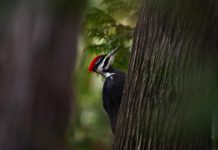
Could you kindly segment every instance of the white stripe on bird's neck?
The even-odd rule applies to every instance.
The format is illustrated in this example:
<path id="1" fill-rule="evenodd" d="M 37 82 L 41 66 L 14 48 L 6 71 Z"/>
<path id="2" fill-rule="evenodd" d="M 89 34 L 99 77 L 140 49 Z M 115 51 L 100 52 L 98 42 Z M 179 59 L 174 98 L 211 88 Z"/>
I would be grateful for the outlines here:
<path id="1" fill-rule="evenodd" d="M 112 75 L 116 74 L 114 73 L 105 72 L 104 74 L 103 72 L 103 76 L 107 77 L 105 78 L 111 77 L 113 80 Z"/>

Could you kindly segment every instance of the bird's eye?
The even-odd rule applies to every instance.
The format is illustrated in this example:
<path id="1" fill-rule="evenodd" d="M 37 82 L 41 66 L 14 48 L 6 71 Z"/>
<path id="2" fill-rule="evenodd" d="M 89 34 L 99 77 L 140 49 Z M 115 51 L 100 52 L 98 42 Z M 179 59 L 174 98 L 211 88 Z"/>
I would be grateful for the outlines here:
<path id="1" fill-rule="evenodd" d="M 95 64 L 94 69 L 95 71 L 98 67 L 102 62 L 104 58 L 102 57 L 98 59 Z"/>
<path id="2" fill-rule="evenodd" d="M 97 65 L 100 61 L 102 59 L 99 59 L 95 64 Z"/>

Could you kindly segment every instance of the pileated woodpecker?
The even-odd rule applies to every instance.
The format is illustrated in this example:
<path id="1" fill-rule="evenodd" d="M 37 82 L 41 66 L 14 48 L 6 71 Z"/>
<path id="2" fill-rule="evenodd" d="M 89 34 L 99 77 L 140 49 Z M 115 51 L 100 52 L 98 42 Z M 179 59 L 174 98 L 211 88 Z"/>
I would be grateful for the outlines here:
<path id="1" fill-rule="evenodd" d="M 113 133 L 115 133 L 115 130 L 117 119 L 119 108 L 122 96 L 123 87 L 125 82 L 125 73 L 114 68 L 112 66 L 115 56 L 116 53 L 118 49 L 117 47 L 116 49 L 112 50 L 109 54 L 105 55 L 100 55 L 94 58 L 90 64 L 89 69 L 87 69 L 91 72 L 95 72 L 98 74 L 100 74 L 106 78 L 104 82 L 102 94 L 103 100 L 103 106 L 109 117 L 109 119 L 111 127 Z"/>

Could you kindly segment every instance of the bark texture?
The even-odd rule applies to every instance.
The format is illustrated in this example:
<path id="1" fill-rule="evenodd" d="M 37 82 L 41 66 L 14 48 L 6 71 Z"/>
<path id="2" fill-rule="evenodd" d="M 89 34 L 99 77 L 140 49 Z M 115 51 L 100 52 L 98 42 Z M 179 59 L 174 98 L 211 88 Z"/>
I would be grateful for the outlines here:
<path id="1" fill-rule="evenodd" d="M 64 150 L 66 147 L 66 139 L 65 134 L 68 124 L 73 100 L 72 95 L 72 76 L 76 53 L 78 29 L 81 18 L 81 12 L 77 12 L 82 5 L 78 1 L 62 0 L 63 1 L 56 0 L 52 1 L 48 0 L 41 0 L 37 1 L 31 0 L 21 0 L 17 1 L 10 0 L 1 2 L 0 17 L 1 24 L 0 27 L 0 114 L 0 150 Z"/>
<path id="2" fill-rule="evenodd" d="M 208 150 L 212 149 L 211 131 L 211 117 L 214 87 L 214 82 L 216 79 L 216 74 L 218 39 L 218 14 L 217 16 L 218 9 L 216 1 L 208 0 L 202 0 L 198 1 L 192 0 L 144 0 L 135 33 L 133 48 L 130 61 L 128 74 L 121 104 L 114 143 L 113 150 Z"/>

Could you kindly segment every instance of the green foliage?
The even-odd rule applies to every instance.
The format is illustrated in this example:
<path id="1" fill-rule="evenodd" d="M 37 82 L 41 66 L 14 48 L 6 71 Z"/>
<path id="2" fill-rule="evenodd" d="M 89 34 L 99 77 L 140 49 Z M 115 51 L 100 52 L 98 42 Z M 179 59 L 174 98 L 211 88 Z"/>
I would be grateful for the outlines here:
<path id="1" fill-rule="evenodd" d="M 100 4 L 100 6 L 96 6 L 89 9 L 86 17 L 84 30 L 85 30 L 84 38 L 85 44 L 85 49 L 87 53 L 96 54 L 109 53 L 109 51 L 117 47 L 120 47 L 120 51 L 116 57 L 115 61 L 114 66 L 118 67 L 123 70 L 127 70 L 128 61 L 132 43 L 133 36 L 133 32 L 137 13 L 136 5 L 130 5 L 130 1 L 116 0 L 103 0 Z"/>

